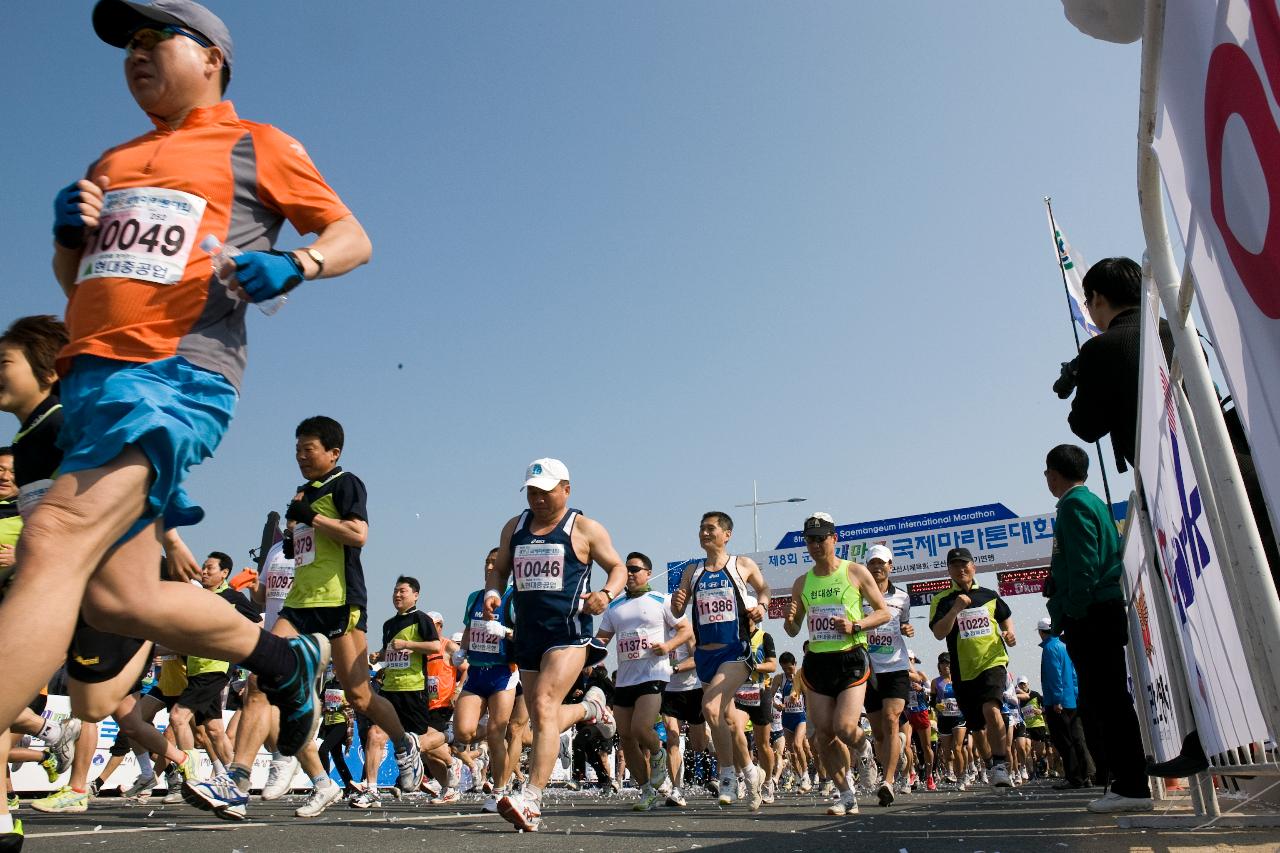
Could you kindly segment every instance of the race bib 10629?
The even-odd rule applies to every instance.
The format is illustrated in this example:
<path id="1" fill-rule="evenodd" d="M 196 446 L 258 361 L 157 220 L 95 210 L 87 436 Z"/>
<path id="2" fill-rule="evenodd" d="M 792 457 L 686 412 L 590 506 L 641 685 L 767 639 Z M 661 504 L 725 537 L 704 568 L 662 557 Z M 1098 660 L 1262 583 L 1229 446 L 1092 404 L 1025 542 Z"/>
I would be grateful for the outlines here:
<path id="1" fill-rule="evenodd" d="M 196 243 L 196 234 L 206 206 L 206 199 L 179 190 L 146 187 L 106 191 L 99 226 L 91 233 L 81 256 L 77 283 L 94 278 L 111 277 L 130 278 L 154 284 L 171 285 L 181 281 L 191 252 Z"/>
<path id="2" fill-rule="evenodd" d="M 561 544 L 526 544 L 516 546 L 513 561 L 513 571 L 515 587 L 521 592 L 532 591 L 562 591 L 564 584 L 565 547 Z"/>

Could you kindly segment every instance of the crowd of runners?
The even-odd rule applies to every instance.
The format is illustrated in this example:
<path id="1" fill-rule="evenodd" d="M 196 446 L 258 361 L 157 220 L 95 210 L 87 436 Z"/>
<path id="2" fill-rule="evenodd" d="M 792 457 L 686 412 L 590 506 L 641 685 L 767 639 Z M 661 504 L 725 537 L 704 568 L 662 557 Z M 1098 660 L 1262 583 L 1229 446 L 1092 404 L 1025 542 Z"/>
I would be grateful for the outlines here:
<path id="1" fill-rule="evenodd" d="M 670 595 L 644 552 L 619 553 L 602 523 L 570 507 L 570 471 L 556 458 L 530 463 L 523 482 L 527 506 L 503 525 L 461 613 L 423 612 L 420 579 L 403 575 L 390 592 L 396 614 L 367 640 L 369 595 L 360 556 L 370 531 L 365 483 L 339 465 L 346 441 L 342 425 L 326 415 L 302 419 L 293 434 L 301 485 L 281 495 L 285 513 L 268 517 L 256 570 L 239 576 L 223 551 L 198 561 L 178 532 L 204 516 L 182 488 L 188 469 L 213 455 L 230 422 L 246 362 L 244 315 L 249 303 L 268 303 L 310 280 L 339 276 L 368 261 L 373 244 L 295 140 L 270 125 L 241 119 L 224 96 L 233 68 L 232 36 L 218 16 L 190 0 L 99 0 L 91 17 L 99 38 L 123 50 L 126 84 L 155 129 L 108 150 L 55 196 L 52 270 L 67 299 L 65 315 L 16 318 L 0 338 L 0 408 L 16 416 L 18 432 L 0 454 L 0 684 L 0 769 L 36 761 L 60 789 L 30 803 L 0 802 L 0 851 L 20 848 L 24 832 L 14 811 L 83 812 L 104 780 L 132 753 L 139 773 L 120 795 L 186 803 L 232 821 L 250 817 L 252 789 L 269 801 L 307 789 L 298 817 L 316 817 L 342 799 L 357 810 L 384 806 L 388 795 L 456 802 L 464 785 L 487 793 L 483 806 L 526 832 L 542 826 L 544 793 L 562 759 L 573 766 L 565 785 L 637 786 L 636 810 L 685 806 L 695 789 L 754 811 L 790 793 L 821 796 L 826 814 L 857 814 L 859 787 L 883 807 L 921 787 L 1009 786 L 1059 772 L 1045 733 L 1046 701 L 1008 671 L 1007 647 L 1016 643 L 1006 602 L 976 583 L 973 555 L 958 547 L 945 556 L 952 586 L 930 603 L 928 626 L 948 650 L 929 670 L 911 651 L 910 602 L 891 579 L 892 553 L 872 547 L 864 565 L 838 558 L 835 521 L 821 512 L 804 519 L 803 536 L 813 567 L 796 580 L 780 616 L 788 636 L 806 636 L 803 657 L 780 654 L 765 626 L 772 595 L 757 564 L 731 552 L 732 519 L 709 511 L 696 526 L 705 559 L 688 566 Z M 119 727 L 110 762 L 91 780 L 99 723 L 110 716 Z M 55 672 L 72 714 L 59 722 L 44 712 Z M 284 221 L 311 239 L 291 252 L 274 248 Z M 260 790 L 251 777 L 263 750 L 272 757 Z M 393 784 L 379 778 L 388 749 L 393 757 Z M 240 250 L 233 259 L 207 250 L 219 243 Z M 348 768 L 357 738 L 364 766 Z M 602 670 L 613 642 L 617 672 Z"/>

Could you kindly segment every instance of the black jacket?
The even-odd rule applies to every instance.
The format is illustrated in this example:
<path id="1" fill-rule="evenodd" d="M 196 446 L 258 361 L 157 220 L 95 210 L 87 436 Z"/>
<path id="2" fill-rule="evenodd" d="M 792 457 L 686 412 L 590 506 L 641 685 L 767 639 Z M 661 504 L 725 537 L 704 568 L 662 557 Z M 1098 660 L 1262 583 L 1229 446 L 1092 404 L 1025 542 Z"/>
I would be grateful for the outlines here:
<path id="1" fill-rule="evenodd" d="M 1077 388 L 1069 417 L 1069 424 L 1074 434 L 1087 442 L 1095 442 L 1110 433 L 1118 470 L 1123 471 L 1134 463 L 1140 389 L 1141 319 L 1140 308 L 1134 307 L 1121 312 L 1114 317 L 1106 331 L 1084 343 L 1077 359 Z M 1162 318 L 1158 326 L 1167 363 L 1173 351 L 1173 343 L 1168 324 Z"/>

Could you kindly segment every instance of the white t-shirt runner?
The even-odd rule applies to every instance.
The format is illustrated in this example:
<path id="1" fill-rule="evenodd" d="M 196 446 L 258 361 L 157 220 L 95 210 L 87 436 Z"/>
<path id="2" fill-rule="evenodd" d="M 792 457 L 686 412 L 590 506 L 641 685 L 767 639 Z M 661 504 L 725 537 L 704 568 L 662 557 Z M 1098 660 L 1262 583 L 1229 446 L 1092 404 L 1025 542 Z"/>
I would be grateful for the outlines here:
<path id="1" fill-rule="evenodd" d="M 692 668 L 682 671 L 674 671 L 676 667 L 692 656 L 687 644 L 681 644 L 670 653 L 670 658 L 673 668 L 673 674 L 664 692 L 674 693 L 679 692 L 685 692 L 701 688 L 702 684 L 697 674 L 696 668 Z"/>
<path id="2" fill-rule="evenodd" d="M 902 632 L 902 626 L 910 622 L 910 598 L 905 588 L 896 587 L 891 583 L 882 595 L 892 618 L 883 625 L 867 630 L 868 646 L 873 672 L 895 672 L 909 669 L 906 640 Z M 866 616 L 873 612 L 872 606 L 864 600 L 863 612 Z"/>
<path id="3" fill-rule="evenodd" d="M 264 584 L 266 591 L 263 626 L 266 630 L 270 630 L 276 621 L 293 584 L 295 570 L 294 561 L 285 557 L 278 549 L 266 567 L 260 582 Z"/>
<path id="4" fill-rule="evenodd" d="M 621 596 L 610 603 L 602 618 L 599 631 L 614 634 L 618 660 L 617 687 L 633 686 L 651 681 L 669 682 L 673 673 L 670 655 L 654 655 L 652 647 L 668 641 L 679 621 L 671 613 L 666 593 L 649 592 L 635 598 Z"/>

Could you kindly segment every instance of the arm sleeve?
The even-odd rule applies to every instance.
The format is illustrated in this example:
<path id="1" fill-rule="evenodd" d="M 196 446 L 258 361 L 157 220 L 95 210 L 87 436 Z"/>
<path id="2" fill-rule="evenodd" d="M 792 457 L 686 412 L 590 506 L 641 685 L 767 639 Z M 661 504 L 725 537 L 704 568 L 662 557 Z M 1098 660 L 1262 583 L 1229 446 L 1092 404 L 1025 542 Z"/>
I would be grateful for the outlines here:
<path id="1" fill-rule="evenodd" d="M 1111 407 L 1108 403 L 1106 389 L 1109 382 L 1109 370 L 1114 369 L 1106 364 L 1104 349 L 1107 342 L 1100 338 L 1096 338 L 1082 345 L 1077 362 L 1078 368 L 1077 387 L 1068 419 L 1070 427 L 1075 435 L 1088 442 L 1098 441 L 1110 431 Z"/>
<path id="2" fill-rule="evenodd" d="M 417 615 L 418 617 L 419 632 L 423 642 L 427 642 L 439 640 L 440 636 L 432 619 L 420 610 Z"/>
<path id="3" fill-rule="evenodd" d="M 464 628 L 469 628 L 472 620 L 471 616 L 476 606 L 478 596 L 483 595 L 484 590 L 472 593 L 468 598 L 466 602 L 462 621 Z"/>
<path id="4" fill-rule="evenodd" d="M 1012 611 L 1002 597 L 997 596 L 994 612 L 997 623 L 1002 622 L 1012 617 Z"/>
<path id="5" fill-rule="evenodd" d="M 763 660 L 770 660 L 776 658 L 776 649 L 774 639 L 770 633 L 765 631 L 761 647 L 763 655 Z"/>
<path id="6" fill-rule="evenodd" d="M 1064 570 L 1059 574 L 1059 579 L 1065 582 L 1066 589 L 1057 591 L 1064 601 L 1066 615 L 1078 619 L 1085 618 L 1097 579 L 1100 559 L 1100 535 L 1092 519 L 1078 502 L 1070 499 L 1063 504 L 1058 514 L 1056 531 L 1059 538 L 1061 562 Z"/>
<path id="7" fill-rule="evenodd" d="M 318 233 L 333 222 L 351 215 L 350 211 L 321 175 L 300 143 L 282 131 L 269 125 L 256 125 L 252 131 L 257 164 L 258 195 L 265 205 L 280 212 L 300 234 Z"/>
<path id="8" fill-rule="evenodd" d="M 333 499 L 340 518 L 344 520 L 356 519 L 368 522 L 367 499 L 367 490 L 362 481 L 354 475 L 345 472 L 335 484 Z"/>

